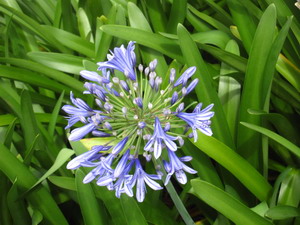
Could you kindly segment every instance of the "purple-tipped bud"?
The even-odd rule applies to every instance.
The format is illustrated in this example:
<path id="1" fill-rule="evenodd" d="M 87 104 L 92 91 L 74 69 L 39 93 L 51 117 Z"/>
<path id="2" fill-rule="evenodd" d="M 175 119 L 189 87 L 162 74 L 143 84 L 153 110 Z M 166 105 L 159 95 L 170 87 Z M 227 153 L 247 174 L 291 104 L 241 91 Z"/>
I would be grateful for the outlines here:
<path id="1" fill-rule="evenodd" d="M 184 145 L 184 141 L 182 137 L 180 136 L 177 137 L 180 147 L 182 147 Z"/>
<path id="2" fill-rule="evenodd" d="M 146 123 L 143 121 L 142 121 L 138 123 L 138 127 L 141 129 L 145 128 L 146 127 Z"/>
<path id="3" fill-rule="evenodd" d="M 103 107 L 102 103 L 99 99 L 95 99 L 96 104 L 101 108 Z"/>
<path id="4" fill-rule="evenodd" d="M 112 108 L 113 110 L 113 105 L 107 102 L 105 102 L 104 107 L 108 112 L 111 112 Z"/>
<path id="5" fill-rule="evenodd" d="M 138 68 L 141 73 L 143 70 L 143 65 L 141 64 L 139 64 Z"/>
<path id="6" fill-rule="evenodd" d="M 128 92 L 130 90 L 128 85 L 124 80 L 120 80 L 120 83 L 123 89 Z"/>
<path id="7" fill-rule="evenodd" d="M 166 132 L 168 132 L 170 130 L 171 126 L 169 122 L 168 121 L 165 125 L 164 130 Z"/>
<path id="8" fill-rule="evenodd" d="M 188 80 L 195 72 L 196 71 L 196 67 L 191 67 L 187 69 L 177 80 L 174 85 L 174 87 L 179 86 L 181 83 L 184 87 L 185 86 Z"/>
<path id="9" fill-rule="evenodd" d="M 143 136 L 143 140 L 148 140 L 152 137 L 151 136 L 150 134 L 146 134 L 144 135 Z"/>
<path id="10" fill-rule="evenodd" d="M 155 80 L 155 90 L 158 91 L 161 83 L 162 83 L 162 78 L 160 77 L 156 77 Z"/>
<path id="11" fill-rule="evenodd" d="M 95 92 L 96 96 L 100 98 L 101 100 L 105 102 L 106 100 L 106 95 L 100 90 L 96 89 Z"/>
<path id="12" fill-rule="evenodd" d="M 109 83 L 109 80 L 105 78 L 100 76 L 97 72 L 88 71 L 86 70 L 82 70 L 81 72 L 80 70 L 80 75 L 84 78 L 88 80 L 100 83 Z"/>
<path id="13" fill-rule="evenodd" d="M 128 139 L 128 137 L 126 137 L 122 140 L 113 148 L 112 153 L 112 154 L 116 155 L 120 153 L 123 148 L 124 148 L 126 143 L 127 143 Z"/>
<path id="14" fill-rule="evenodd" d="M 127 113 L 127 108 L 126 107 L 122 107 L 122 111 L 124 115 L 125 117 Z"/>
<path id="15" fill-rule="evenodd" d="M 172 96 L 171 101 L 171 105 L 173 105 L 178 99 L 178 95 L 177 91 L 175 91 Z"/>
<path id="16" fill-rule="evenodd" d="M 112 135 L 98 130 L 94 130 L 93 132 L 92 130 L 92 134 L 93 136 L 102 137 L 108 137 Z"/>
<path id="17" fill-rule="evenodd" d="M 152 89 L 154 88 L 155 80 L 152 78 L 150 78 L 149 81 L 149 83 Z"/>
<path id="18" fill-rule="evenodd" d="M 113 77 L 112 79 L 113 83 L 114 83 L 118 84 L 120 81 L 118 77 Z"/>
<path id="19" fill-rule="evenodd" d="M 173 83 L 175 79 L 176 73 L 176 71 L 173 67 L 170 71 L 170 74 L 169 83 Z"/>
<path id="20" fill-rule="evenodd" d="M 168 107 L 167 109 L 163 109 L 163 114 L 166 116 L 170 115 L 172 113 L 170 109 Z"/>
<path id="21" fill-rule="evenodd" d="M 197 78 L 193 80 L 189 85 L 186 90 L 186 94 L 188 94 L 195 88 L 198 83 L 199 79 Z"/>
<path id="22" fill-rule="evenodd" d="M 112 130 L 112 127 L 110 123 L 106 121 L 103 125 L 103 127 L 108 128 L 106 129 Z"/>
<path id="23" fill-rule="evenodd" d="M 188 135 L 188 138 L 193 138 L 194 136 L 192 132 Z"/>
<path id="24" fill-rule="evenodd" d="M 179 112 L 183 111 L 184 107 L 184 103 L 180 103 L 176 110 L 177 113 L 181 113 Z"/>
<path id="25" fill-rule="evenodd" d="M 142 109 L 143 109 L 143 103 L 141 98 L 139 97 L 137 98 L 135 98 L 134 101 L 135 104 Z"/>
<path id="26" fill-rule="evenodd" d="M 150 80 L 152 78 L 153 80 L 156 76 L 156 72 L 150 72 L 149 77 Z"/>
<path id="27" fill-rule="evenodd" d="M 144 73 L 147 77 L 150 71 L 149 67 L 146 67 L 144 71 Z"/>
<path id="28" fill-rule="evenodd" d="M 149 63 L 149 67 L 151 71 L 154 71 L 156 69 L 157 63 L 157 59 L 155 59 Z"/>

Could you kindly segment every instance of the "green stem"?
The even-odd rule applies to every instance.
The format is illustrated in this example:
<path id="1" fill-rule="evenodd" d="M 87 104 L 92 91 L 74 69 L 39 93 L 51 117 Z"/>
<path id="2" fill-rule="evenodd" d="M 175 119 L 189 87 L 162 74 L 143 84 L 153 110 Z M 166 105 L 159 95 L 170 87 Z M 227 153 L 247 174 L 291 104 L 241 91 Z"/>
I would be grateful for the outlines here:
<path id="1" fill-rule="evenodd" d="M 186 225 L 193 225 L 195 224 L 193 220 L 189 214 L 182 201 L 178 195 L 171 181 L 169 181 L 169 183 L 165 186 L 174 204 L 182 218 Z M 154 163 L 160 165 L 162 171 L 164 176 L 163 176 L 165 179 L 166 175 L 166 171 L 165 171 L 161 160 L 159 159 L 154 159 Z"/>

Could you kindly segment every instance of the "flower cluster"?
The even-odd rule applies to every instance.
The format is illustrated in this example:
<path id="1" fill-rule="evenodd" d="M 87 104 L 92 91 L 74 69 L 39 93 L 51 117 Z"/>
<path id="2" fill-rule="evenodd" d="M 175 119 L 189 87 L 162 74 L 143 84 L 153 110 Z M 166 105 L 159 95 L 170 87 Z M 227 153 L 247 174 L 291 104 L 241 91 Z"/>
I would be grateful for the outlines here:
<path id="1" fill-rule="evenodd" d="M 176 80 L 176 73 L 175 69 L 170 70 L 169 80 L 163 89 L 163 79 L 155 72 L 158 60 L 153 60 L 146 69 L 140 64 L 136 69 L 136 57 L 134 51 L 134 42 L 129 42 L 127 49 L 123 45 L 107 55 L 108 61 L 98 63 L 98 72 L 85 70 L 80 73 L 82 77 L 90 81 L 83 84 L 86 89 L 83 94 L 90 94 L 94 96 L 97 110 L 91 107 L 81 99 L 75 98 L 71 92 L 71 101 L 73 105 L 65 105 L 62 109 L 69 114 L 67 129 L 79 121 L 85 125 L 71 131 L 69 141 L 77 141 L 89 134 L 99 137 L 110 137 L 107 144 L 93 146 L 91 150 L 78 156 L 69 162 L 67 166 L 68 169 L 76 169 L 80 167 L 91 167 L 92 169 L 82 181 L 87 184 L 95 179 L 98 186 L 105 186 L 110 190 L 114 190 L 118 198 L 123 193 L 133 197 L 135 188 L 136 197 L 139 202 L 144 201 L 147 185 L 154 190 L 163 189 L 157 180 L 162 180 L 162 169 L 168 174 L 164 179 L 164 185 L 168 183 L 173 174 L 182 185 L 187 182 L 186 172 L 192 174 L 198 173 L 184 163 L 191 161 L 191 156 L 177 157 L 176 151 L 183 146 L 185 137 L 193 137 L 197 142 L 197 130 L 207 135 L 212 135 L 210 125 L 214 112 L 210 111 L 213 106 L 212 104 L 203 109 L 201 102 L 192 110 L 186 111 L 192 104 L 185 108 L 183 101 L 184 97 L 196 87 L 199 79 L 190 79 L 197 69 L 193 66 L 185 70 L 181 76 Z M 156 174 L 148 174 L 145 170 L 145 164 L 154 165 L 152 171 L 156 171 Z"/>

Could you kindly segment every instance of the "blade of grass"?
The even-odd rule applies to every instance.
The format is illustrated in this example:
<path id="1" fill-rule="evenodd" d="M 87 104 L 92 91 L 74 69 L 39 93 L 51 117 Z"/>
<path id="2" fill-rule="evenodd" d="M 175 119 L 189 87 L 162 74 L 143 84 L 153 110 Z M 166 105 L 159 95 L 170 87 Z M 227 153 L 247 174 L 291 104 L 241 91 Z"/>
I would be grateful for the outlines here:
<path id="1" fill-rule="evenodd" d="M 170 33 L 176 34 L 177 32 L 177 26 L 180 22 L 182 25 L 186 16 L 187 8 L 187 0 L 174 0 L 172 6 L 169 18 L 167 25 L 167 31 Z"/>
<path id="2" fill-rule="evenodd" d="M 237 0 L 227 0 L 227 3 L 229 8 L 232 15 L 232 18 L 234 22 L 237 27 L 242 41 L 245 48 L 248 53 L 250 53 L 250 51 L 256 28 L 256 25 L 252 17 L 247 9 L 243 4 L 243 3 Z"/>
<path id="3" fill-rule="evenodd" d="M 0 170 L 4 172 L 8 178 L 12 181 L 18 178 L 18 186 L 22 189 L 20 190 L 25 190 L 31 187 L 36 181 L 36 179 L 32 173 L 28 169 L 28 168 L 19 161 L 4 145 L 0 143 Z M 53 224 L 57 224 L 58 223 L 62 225 L 67 225 L 68 223 L 59 208 L 50 194 L 44 187 L 40 187 L 28 195 L 29 200 L 43 215 L 46 220 Z"/>
<path id="4" fill-rule="evenodd" d="M 73 89 L 73 91 L 77 90 L 77 91 L 81 92 L 84 90 L 83 85 L 81 82 L 72 77 L 54 69 L 52 69 L 39 63 L 38 63 L 28 60 L 16 58 L 7 58 L 0 57 L 0 61 L 26 69 L 28 69 L 45 75 Z"/>
<path id="5" fill-rule="evenodd" d="M 14 224 L 19 225 L 30 225 L 31 223 L 31 219 L 27 210 L 26 207 L 25 201 L 22 199 L 17 199 L 19 198 L 19 194 L 17 182 L 18 180 L 16 179 L 10 189 L 7 195 L 7 200 L 10 213 L 11 213 Z"/>
<path id="6" fill-rule="evenodd" d="M 257 214 L 236 199 L 227 193 L 211 184 L 201 180 L 193 179 L 191 182 L 193 188 L 193 192 L 201 199 L 209 205 L 217 210 L 228 218 L 236 224 L 241 225 L 253 225 L 257 224 L 264 225 L 272 225 L 272 223 Z"/>
<path id="7" fill-rule="evenodd" d="M 176 46 L 176 42 L 173 41 L 163 37 L 161 35 L 148 32 L 138 29 L 124 26 L 116 25 L 103 25 L 101 28 L 103 31 L 114 36 L 127 40 L 131 40 L 135 41 L 139 44 L 144 45 L 150 48 L 152 48 L 172 58 L 174 58 L 181 62 L 183 62 L 184 61 L 180 53 L 180 50 L 178 46 Z"/>
<path id="8" fill-rule="evenodd" d="M 247 113 L 248 108 L 263 109 L 262 88 L 264 74 L 264 70 L 266 66 L 268 56 L 271 50 L 274 37 L 276 22 L 276 9 L 274 5 L 270 5 L 264 13 L 257 28 L 250 52 L 244 83 L 241 100 L 239 120 L 259 125 L 261 119 Z M 261 156 L 260 158 L 261 139 L 260 135 L 239 125 L 238 130 L 238 138 L 237 140 L 238 152 L 250 162 L 256 168 L 262 169 Z M 264 31 L 268 29 L 267 33 Z"/>
<path id="9" fill-rule="evenodd" d="M 202 151 L 217 162 L 222 166 L 229 171 L 249 190 L 259 199 L 262 201 L 268 199 L 271 190 L 271 186 L 265 179 L 252 165 L 233 150 L 227 146 L 223 143 L 213 137 L 207 136 L 198 131 L 198 142 L 191 142 L 196 146 Z"/>
<path id="10" fill-rule="evenodd" d="M 82 181 L 85 175 L 83 171 L 79 169 L 76 172 L 75 179 L 77 194 L 82 215 L 83 215 L 84 220 L 85 224 L 94 225 L 96 225 L 107 224 L 105 220 L 103 219 L 106 218 L 102 215 L 105 210 L 100 208 L 91 185 L 92 184 L 84 184 Z"/>
<path id="11" fill-rule="evenodd" d="M 143 30 L 152 33 L 152 30 L 148 22 L 140 9 L 134 4 L 130 2 L 128 4 L 128 15 L 131 27 Z M 156 69 L 157 74 L 160 74 L 161 77 L 165 76 L 167 69 L 167 64 L 162 54 L 152 49 L 148 48 L 144 46 L 140 46 L 142 56 L 144 64 L 149 64 L 152 60 L 157 59 L 158 63 Z"/>
<path id="12" fill-rule="evenodd" d="M 44 65 L 51 68 L 61 71 L 73 74 L 79 74 L 80 71 L 84 69 L 82 65 L 82 62 L 84 58 L 81 57 L 68 54 L 57 53 L 53 52 L 31 52 L 27 53 L 28 57 L 35 61 Z"/>
<path id="13" fill-rule="evenodd" d="M 38 87 L 42 87 L 48 89 L 61 93 L 64 90 L 69 91 L 73 90 L 53 80 L 49 79 L 34 72 L 24 69 L 0 65 L 0 77 L 21 81 L 30 84 L 34 85 Z"/>
<path id="14" fill-rule="evenodd" d="M 54 108 L 51 116 L 51 120 L 49 121 L 48 130 L 49 136 L 53 137 L 54 135 L 55 127 L 57 122 L 57 118 L 59 114 L 64 96 L 64 91 L 63 91 L 60 96 Z"/>
<path id="15" fill-rule="evenodd" d="M 188 66 L 196 66 L 197 69 L 194 76 L 199 79 L 199 83 L 195 91 L 198 97 L 198 100 L 206 105 L 214 103 L 214 109 L 215 115 L 213 119 L 212 125 L 215 136 L 234 149 L 233 141 L 229 131 L 228 125 L 226 121 L 224 113 L 218 97 L 212 86 L 212 77 L 208 71 L 207 66 L 202 57 L 195 43 L 186 29 L 180 24 L 178 26 L 178 30 L 179 44 L 185 61 Z"/>
<path id="16" fill-rule="evenodd" d="M 242 125 L 267 136 L 268 137 L 279 143 L 288 149 L 297 156 L 300 157 L 300 148 L 296 146 L 296 145 L 279 135 L 274 132 L 260 126 L 244 122 L 241 122 Z"/>

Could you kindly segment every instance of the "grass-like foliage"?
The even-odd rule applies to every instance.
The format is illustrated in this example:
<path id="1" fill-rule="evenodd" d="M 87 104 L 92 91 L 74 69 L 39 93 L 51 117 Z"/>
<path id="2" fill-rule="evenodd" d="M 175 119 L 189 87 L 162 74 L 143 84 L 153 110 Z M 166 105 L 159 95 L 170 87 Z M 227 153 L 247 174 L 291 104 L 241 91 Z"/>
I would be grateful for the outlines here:
<path id="1" fill-rule="evenodd" d="M 0 225 L 16 224 L 95 225 L 153 224 L 157 225 L 198 224 L 226 225 L 230 224 L 249 225 L 277 224 L 281 225 L 300 224 L 300 146 L 300 44 L 300 11 L 295 0 L 139 0 L 0 0 L 1 33 L 0 62 Z M 170 70 L 174 68 L 178 71 L 177 76 L 190 67 L 197 67 L 193 77 L 199 81 L 194 91 L 184 98 L 186 105 L 201 101 L 206 106 L 213 103 L 214 116 L 211 120 L 212 137 L 198 131 L 198 139 L 185 140 L 180 156 L 189 155 L 194 159 L 186 164 L 195 170 L 198 174 L 188 174 L 188 184 L 180 185 L 173 177 L 163 190 L 157 192 L 147 187 L 147 195 L 142 203 L 124 194 L 119 198 L 105 187 L 98 187 L 94 181 L 85 185 L 82 181 L 90 169 L 82 168 L 72 171 L 65 168 L 70 159 L 110 140 L 109 138 L 97 138 L 89 137 L 76 142 L 68 141 L 65 114 L 61 109 L 63 105 L 70 104 L 70 91 L 90 105 L 96 105 L 90 95 L 82 95 L 84 79 L 78 75 L 83 70 L 97 71 L 97 62 L 106 61 L 107 53 L 122 44 L 126 46 L 129 41 L 134 41 L 137 64 L 148 65 L 152 60 L 157 59 L 156 73 L 162 78 L 162 87 L 168 87 Z M 157 181 L 163 186 L 164 182 Z"/>

